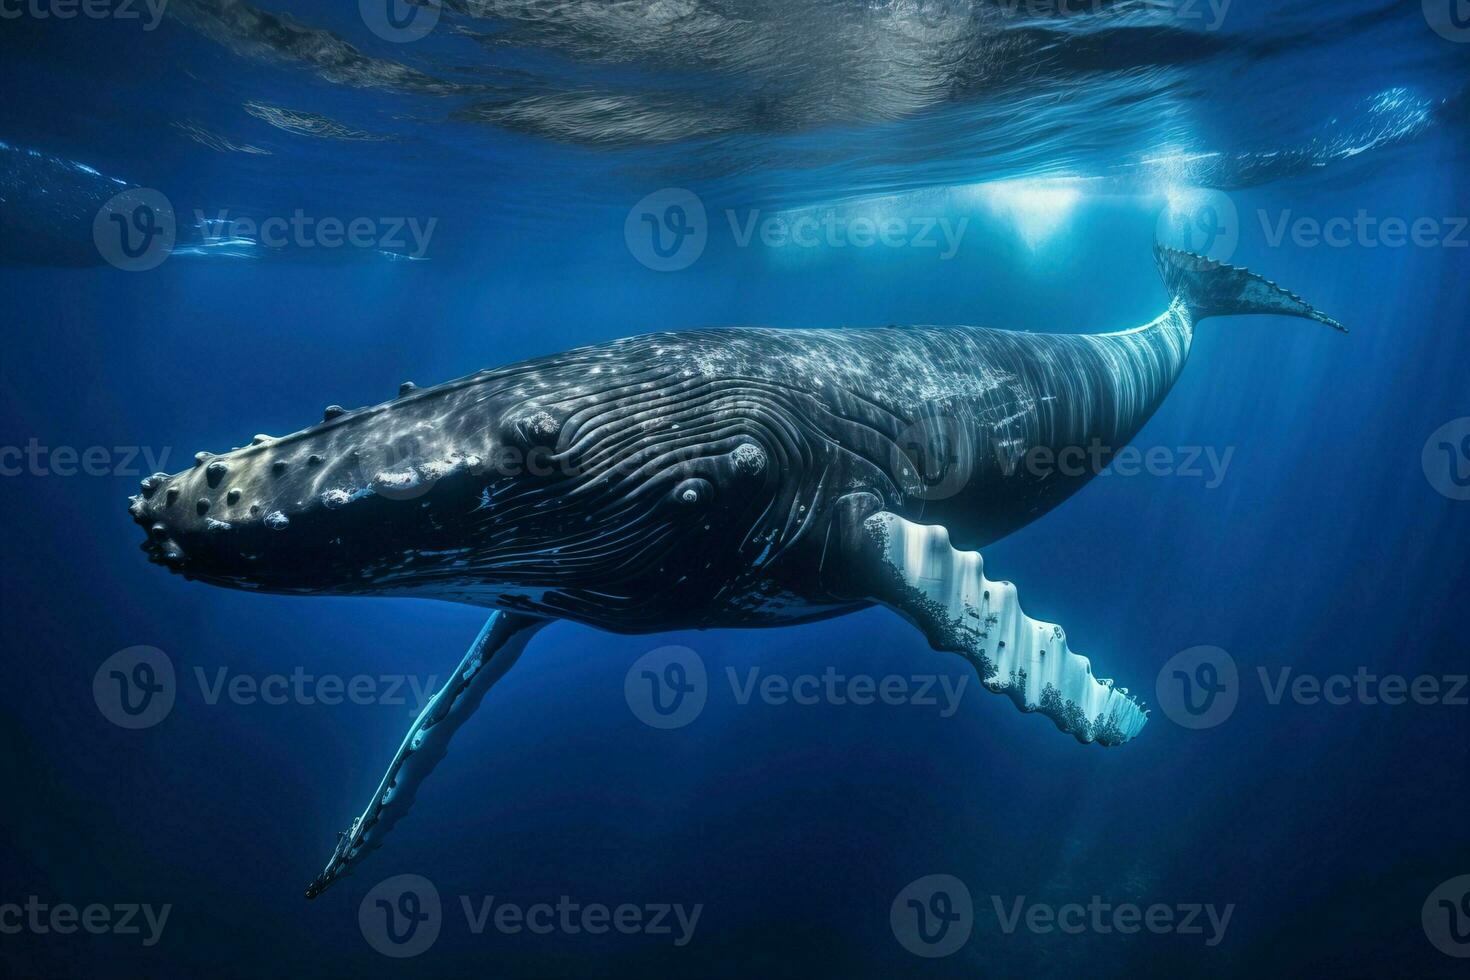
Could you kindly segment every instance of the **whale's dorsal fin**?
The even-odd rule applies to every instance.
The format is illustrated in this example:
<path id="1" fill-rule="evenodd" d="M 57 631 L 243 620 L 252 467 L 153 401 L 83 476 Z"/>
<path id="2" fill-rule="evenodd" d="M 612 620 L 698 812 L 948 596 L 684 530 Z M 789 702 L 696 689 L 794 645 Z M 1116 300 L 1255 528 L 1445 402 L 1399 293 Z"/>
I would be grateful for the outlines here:
<path id="1" fill-rule="evenodd" d="M 883 510 L 863 520 L 851 553 L 863 566 L 858 575 L 866 581 L 869 597 L 893 608 L 921 629 L 935 649 L 960 653 L 973 663 L 986 690 L 1007 695 L 1023 711 L 1041 713 L 1081 742 L 1116 746 L 1136 736 L 1147 720 L 1144 707 L 1111 681 L 1094 677 L 1089 660 L 1069 650 L 1062 628 L 1032 619 L 1021 610 L 1013 584 L 985 579 L 981 554 L 953 549 L 945 527 L 918 525 Z"/>
<path id="2" fill-rule="evenodd" d="M 499 610 L 492 614 L 450 678 L 421 711 L 402 742 L 368 806 L 346 832 L 340 832 L 328 864 L 306 890 L 306 898 L 314 898 L 351 869 L 379 845 L 392 826 L 407 813 L 422 782 L 444 756 L 451 736 L 478 706 L 488 689 L 513 666 L 529 639 L 547 620 Z"/>

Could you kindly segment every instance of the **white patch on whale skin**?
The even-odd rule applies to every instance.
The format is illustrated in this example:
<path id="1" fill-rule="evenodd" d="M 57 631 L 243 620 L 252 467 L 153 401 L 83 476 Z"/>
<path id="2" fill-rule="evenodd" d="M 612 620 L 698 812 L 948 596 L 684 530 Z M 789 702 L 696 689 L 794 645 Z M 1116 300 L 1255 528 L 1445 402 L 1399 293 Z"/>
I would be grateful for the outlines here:
<path id="1" fill-rule="evenodd" d="M 345 489 L 335 488 L 324 492 L 321 496 L 321 500 L 324 506 L 329 509 L 338 509 L 353 500 L 353 495 Z"/>
<path id="2" fill-rule="evenodd" d="M 372 481 L 372 488 L 376 490 L 382 490 L 402 492 L 417 488 L 420 483 L 419 475 L 414 469 L 399 471 L 384 471 L 374 474 Z"/>
<path id="3" fill-rule="evenodd" d="M 483 458 L 477 454 L 452 451 L 443 457 L 400 469 L 379 471 L 372 476 L 368 490 L 402 494 L 429 487 L 438 481 L 456 473 L 475 470 L 483 465 Z"/>

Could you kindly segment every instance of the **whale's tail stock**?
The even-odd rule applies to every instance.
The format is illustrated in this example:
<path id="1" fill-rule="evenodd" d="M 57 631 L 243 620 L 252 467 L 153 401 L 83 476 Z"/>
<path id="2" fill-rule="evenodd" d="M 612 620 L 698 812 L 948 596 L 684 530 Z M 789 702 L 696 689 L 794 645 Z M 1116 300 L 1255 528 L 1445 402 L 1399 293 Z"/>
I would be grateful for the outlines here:
<path id="1" fill-rule="evenodd" d="M 1312 319 L 1345 333 L 1348 329 L 1337 320 L 1317 310 L 1301 298 L 1270 281 L 1245 269 L 1218 262 L 1193 253 L 1158 245 L 1155 253 L 1161 275 L 1171 295 L 1184 304 L 1196 322 L 1210 316 L 1253 314 L 1272 314 Z"/>

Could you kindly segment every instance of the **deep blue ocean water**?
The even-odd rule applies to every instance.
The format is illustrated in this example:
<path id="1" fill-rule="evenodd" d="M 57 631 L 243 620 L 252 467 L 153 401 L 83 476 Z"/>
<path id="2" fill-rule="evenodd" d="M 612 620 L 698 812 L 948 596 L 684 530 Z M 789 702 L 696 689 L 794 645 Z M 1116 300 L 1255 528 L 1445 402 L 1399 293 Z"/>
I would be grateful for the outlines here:
<path id="1" fill-rule="evenodd" d="M 404 39 L 433 10 L 305 3 L 175 0 L 163 16 L 57 17 L 58 5 L 9 5 L 0 26 L 0 356 L 4 815 L 0 823 L 0 975 L 22 977 L 374 976 L 635 977 L 1461 976 L 1470 946 L 1465 777 L 1470 756 L 1465 594 L 1470 536 L 1470 206 L 1463 88 L 1470 36 L 1463 3 L 1190 4 L 746 3 L 502 3 L 447 6 L 424 38 Z M 1260 271 L 1349 325 L 1347 337 L 1304 321 L 1257 317 L 1205 321 L 1179 383 L 1134 443 L 1170 460 L 1159 472 L 1106 473 L 1052 513 L 984 550 L 987 573 L 1014 581 L 1030 614 L 1065 625 L 1073 646 L 1152 703 L 1180 651 L 1218 646 L 1235 666 L 1233 712 L 1196 731 L 1157 707 L 1138 740 L 1113 750 L 1081 745 L 974 687 L 973 669 L 882 608 L 798 628 L 619 636 L 561 622 L 546 629 L 467 725 L 383 849 L 319 899 L 301 897 L 417 713 L 415 689 L 442 683 L 485 618 L 483 609 L 420 600 L 276 597 L 213 589 L 148 566 L 125 501 L 148 472 L 313 423 L 330 402 L 352 407 L 495 365 L 646 331 L 711 326 L 818 327 L 934 323 L 1085 333 L 1145 323 L 1168 303 L 1151 255 L 1160 237 Z M 763 675 L 927 678 L 968 687 L 957 705 L 743 702 L 727 678 Z M 462 906 L 557 904 L 700 907 L 692 932 L 476 929 Z M 706 707 L 688 726 L 662 731 L 640 722 L 623 691 L 635 660 L 670 643 L 693 649 L 710 672 Z M 93 682 L 110 655 L 141 644 L 163 651 L 177 674 L 167 717 L 136 731 L 112 723 Z M 912 881 L 952 875 L 969 891 L 968 937 L 946 957 L 914 956 L 889 915 Z M 414 957 L 380 955 L 373 887 L 402 873 L 423 876 L 442 900 L 437 939 Z M 175 242 L 139 272 L 92 228 L 111 196 L 142 186 L 170 203 Z M 36 927 L 25 905 L 171 908 L 159 935 Z M 371 684 L 364 704 L 212 694 L 220 677 L 256 684 L 296 674 Z M 1163 907 L 1176 926 L 1120 932 L 1117 909 Z M 320 222 L 360 220 L 370 247 L 330 244 Z M 1277 684 L 1354 679 L 1337 704 Z M 300 215 L 316 230 L 270 244 L 264 223 Z M 804 213 L 843 237 L 783 241 Z M 1385 704 L 1385 674 L 1438 693 Z M 854 244 L 891 221 L 895 243 Z M 1042 918 L 1006 928 L 1017 902 Z M 656 250 L 641 215 L 667 222 Z"/>

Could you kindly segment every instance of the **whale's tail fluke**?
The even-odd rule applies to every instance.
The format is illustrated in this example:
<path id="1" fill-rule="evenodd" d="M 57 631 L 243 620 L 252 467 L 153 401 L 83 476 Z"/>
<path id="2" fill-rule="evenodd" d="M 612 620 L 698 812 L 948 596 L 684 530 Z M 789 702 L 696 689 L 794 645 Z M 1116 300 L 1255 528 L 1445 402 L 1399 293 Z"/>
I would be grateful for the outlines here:
<path id="1" fill-rule="evenodd" d="M 1195 321 L 1212 316 L 1251 314 L 1274 314 L 1312 319 L 1345 333 L 1348 329 L 1338 321 L 1317 310 L 1300 297 L 1245 269 L 1221 263 L 1193 253 L 1158 245 L 1155 252 L 1161 275 L 1170 293 L 1188 308 Z"/>

